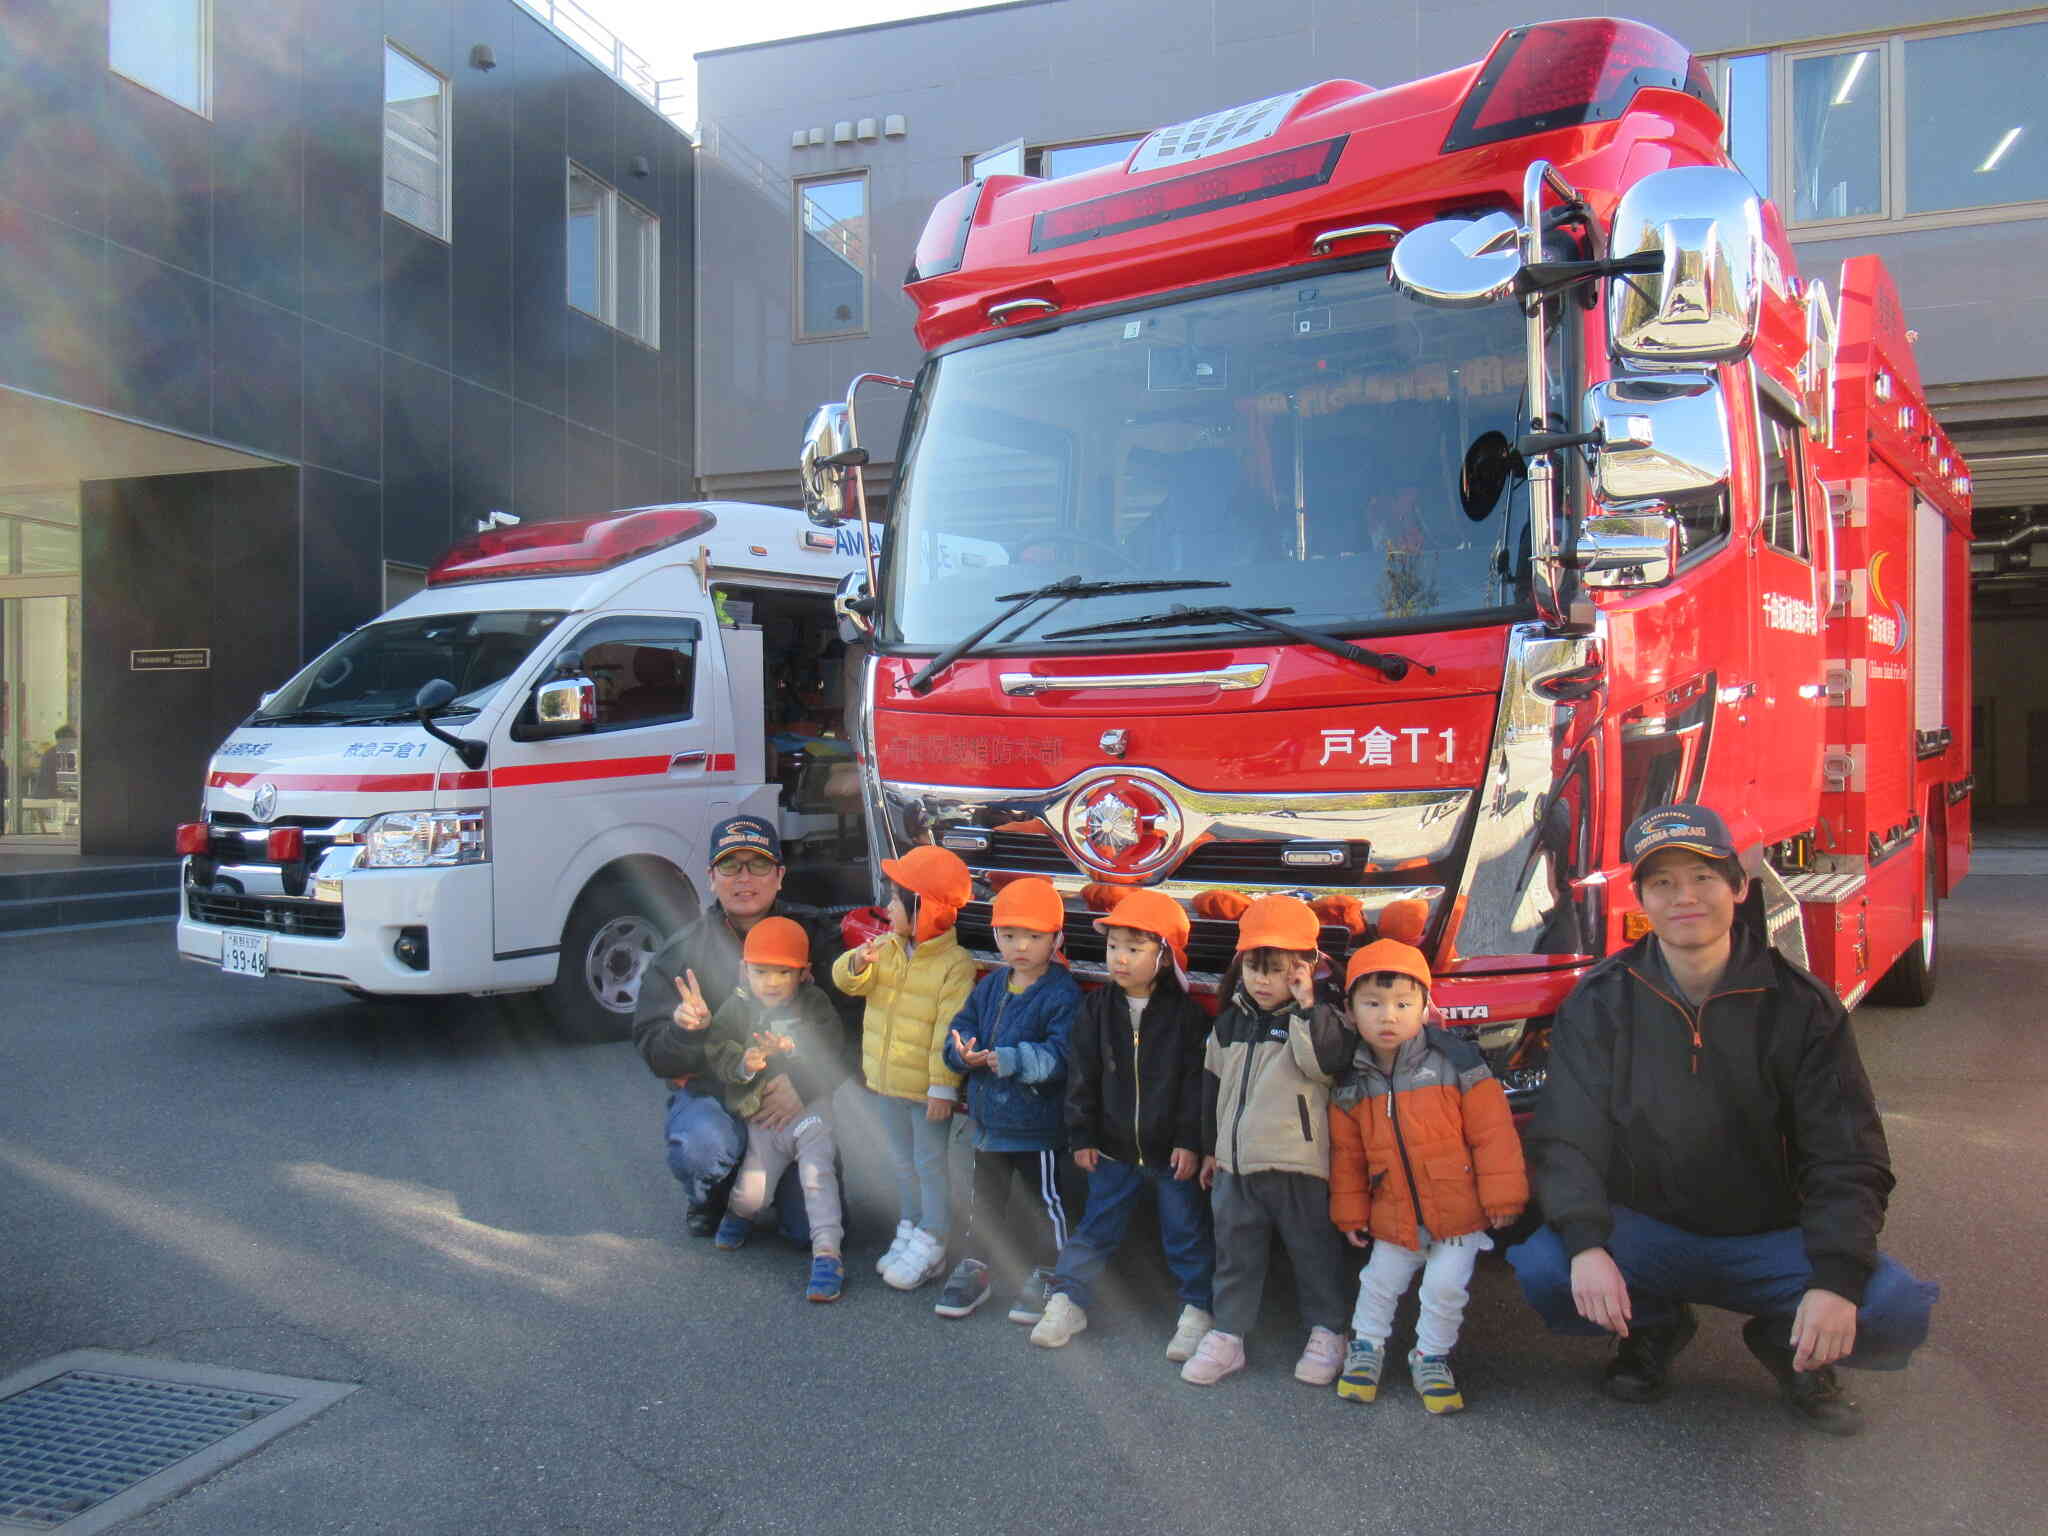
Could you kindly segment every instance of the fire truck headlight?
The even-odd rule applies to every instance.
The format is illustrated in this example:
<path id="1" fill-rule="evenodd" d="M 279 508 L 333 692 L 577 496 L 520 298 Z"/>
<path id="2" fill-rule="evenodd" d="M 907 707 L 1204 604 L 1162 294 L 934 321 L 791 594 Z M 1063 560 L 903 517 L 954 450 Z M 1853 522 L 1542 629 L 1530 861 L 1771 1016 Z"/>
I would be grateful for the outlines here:
<path id="1" fill-rule="evenodd" d="M 365 848 L 360 868 L 409 868 L 483 863 L 488 861 L 488 812 L 483 810 L 455 811 L 404 811 L 387 813 L 372 819 L 361 835 Z"/>

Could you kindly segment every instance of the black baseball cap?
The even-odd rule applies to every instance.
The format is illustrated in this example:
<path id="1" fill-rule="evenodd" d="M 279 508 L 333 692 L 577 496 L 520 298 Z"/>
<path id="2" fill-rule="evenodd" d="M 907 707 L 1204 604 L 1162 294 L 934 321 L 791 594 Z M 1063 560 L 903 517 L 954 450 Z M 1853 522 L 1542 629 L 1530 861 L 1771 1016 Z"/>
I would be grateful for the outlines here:
<path id="1" fill-rule="evenodd" d="M 1730 860 L 1738 857 L 1730 833 L 1717 813 L 1697 803 L 1684 803 L 1657 807 L 1641 815 L 1628 827 L 1623 844 L 1633 870 L 1638 872 L 1648 856 L 1668 848 L 1681 848 L 1712 860 Z"/>
<path id="2" fill-rule="evenodd" d="M 720 822 L 712 831 L 709 864 L 714 867 L 727 855 L 744 852 L 763 853 L 779 866 L 783 862 L 779 835 L 772 824 L 760 817 L 741 815 Z"/>

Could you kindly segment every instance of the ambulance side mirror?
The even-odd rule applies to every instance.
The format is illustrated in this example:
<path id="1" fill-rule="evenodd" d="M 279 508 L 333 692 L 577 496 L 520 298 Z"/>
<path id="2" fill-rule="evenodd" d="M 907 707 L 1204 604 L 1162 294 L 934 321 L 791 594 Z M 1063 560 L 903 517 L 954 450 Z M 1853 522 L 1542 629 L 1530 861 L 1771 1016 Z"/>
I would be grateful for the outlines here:
<path id="1" fill-rule="evenodd" d="M 800 479 L 806 514 L 819 526 L 835 527 L 849 515 L 849 470 L 866 462 L 866 453 L 854 443 L 851 414 L 844 402 L 832 402 L 817 407 L 806 427 L 800 458 Z"/>
<path id="2" fill-rule="evenodd" d="M 1607 280 L 1607 320 L 1610 348 L 1617 360 L 1643 368 L 1741 361 L 1754 345 L 1761 314 L 1764 264 L 1771 256 L 1763 235 L 1761 201 L 1741 173 L 1718 166 L 1685 166 L 1652 173 L 1636 183 L 1619 199 L 1612 222 L 1610 248 L 1613 258 L 1660 256 L 1659 269 Z"/>
<path id="3" fill-rule="evenodd" d="M 536 687 L 533 700 L 533 721 L 521 735 L 531 739 L 577 734 L 594 729 L 597 718 L 597 691 L 595 681 L 583 673 L 580 655 L 572 652 L 558 658 L 551 675 Z"/>

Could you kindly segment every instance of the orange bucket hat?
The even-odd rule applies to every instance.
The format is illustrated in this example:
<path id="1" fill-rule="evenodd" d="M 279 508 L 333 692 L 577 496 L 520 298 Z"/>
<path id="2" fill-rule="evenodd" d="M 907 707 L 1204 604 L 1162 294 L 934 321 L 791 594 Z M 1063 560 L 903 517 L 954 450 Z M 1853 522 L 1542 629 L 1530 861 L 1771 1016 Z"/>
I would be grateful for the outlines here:
<path id="1" fill-rule="evenodd" d="M 743 960 L 749 964 L 780 966 L 802 969 L 809 965 L 809 937 L 800 924 L 786 917 L 769 916 L 761 919 L 748 931 L 743 947 Z"/>
<path id="2" fill-rule="evenodd" d="M 1058 933 L 1062 931 L 1066 914 L 1064 904 L 1056 889 L 1048 879 L 1033 877 L 1010 882 L 995 896 L 992 909 L 991 927 L 1008 927 L 1043 933 Z"/>
<path id="3" fill-rule="evenodd" d="M 959 910 L 972 896 L 972 875 L 958 855 L 936 845 L 918 845 L 898 859 L 883 859 L 881 867 L 886 877 L 920 897 L 913 940 L 921 943 L 953 928 Z"/>
<path id="4" fill-rule="evenodd" d="M 1274 894 L 1261 897 L 1251 903 L 1240 916 L 1236 952 L 1240 954 L 1264 947 L 1300 953 L 1316 952 L 1319 948 L 1321 922 L 1309 904 L 1293 896 Z"/>
<path id="5" fill-rule="evenodd" d="M 1346 969 L 1346 996 L 1361 978 L 1375 974 L 1388 973 L 1410 977 L 1428 993 L 1434 985 L 1427 960 L 1419 949 L 1396 939 L 1382 938 L 1362 947 L 1352 955 Z"/>
<path id="6" fill-rule="evenodd" d="M 1139 889 L 1129 891 L 1104 917 L 1097 919 L 1094 925 L 1099 932 L 1117 926 L 1151 934 L 1165 943 L 1181 970 L 1187 969 L 1186 948 L 1191 931 L 1189 917 L 1178 901 L 1156 890 Z"/>

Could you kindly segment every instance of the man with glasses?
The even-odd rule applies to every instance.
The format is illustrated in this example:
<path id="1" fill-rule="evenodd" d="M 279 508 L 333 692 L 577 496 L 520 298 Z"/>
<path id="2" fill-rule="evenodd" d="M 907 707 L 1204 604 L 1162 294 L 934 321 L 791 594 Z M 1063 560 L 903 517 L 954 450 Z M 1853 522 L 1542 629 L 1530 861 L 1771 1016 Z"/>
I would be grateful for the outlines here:
<path id="1" fill-rule="evenodd" d="M 712 902 L 653 956 L 642 976 L 633 1040 L 652 1071 L 672 1082 L 666 1121 L 667 1163 L 688 1196 L 687 1228 L 693 1236 L 709 1236 L 716 1231 L 732 1175 L 745 1151 L 747 1124 L 727 1111 L 708 1073 L 703 1031 L 684 1028 L 685 1010 L 679 1006 L 691 983 L 714 1010 L 735 992 L 741 980 L 744 936 L 765 916 L 794 918 L 810 933 L 813 976 L 830 993 L 829 968 L 843 946 L 813 908 L 780 899 L 785 872 L 777 829 L 760 817 L 738 815 L 713 828 L 709 880 Z M 767 1083 L 754 1123 L 776 1130 L 794 1121 L 803 1106 L 785 1074 Z M 793 1164 L 777 1192 L 782 1233 L 798 1243 L 810 1241 L 801 1191 Z"/>

